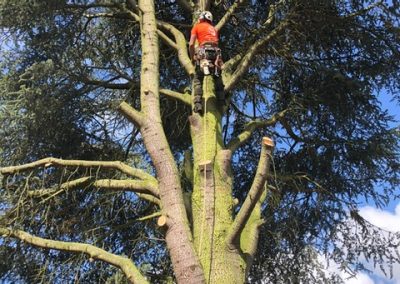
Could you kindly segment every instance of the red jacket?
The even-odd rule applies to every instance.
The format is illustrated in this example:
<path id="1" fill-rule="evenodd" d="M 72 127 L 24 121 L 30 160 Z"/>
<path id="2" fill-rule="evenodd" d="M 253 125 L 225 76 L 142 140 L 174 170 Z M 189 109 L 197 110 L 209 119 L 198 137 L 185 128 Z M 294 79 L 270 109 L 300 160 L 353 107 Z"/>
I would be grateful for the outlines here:
<path id="1" fill-rule="evenodd" d="M 191 31 L 191 35 L 196 35 L 196 37 L 198 41 L 200 46 L 206 42 L 211 42 L 217 44 L 218 44 L 219 39 L 218 38 L 218 32 L 214 27 L 213 25 L 206 21 L 205 21 L 195 24 Z"/>

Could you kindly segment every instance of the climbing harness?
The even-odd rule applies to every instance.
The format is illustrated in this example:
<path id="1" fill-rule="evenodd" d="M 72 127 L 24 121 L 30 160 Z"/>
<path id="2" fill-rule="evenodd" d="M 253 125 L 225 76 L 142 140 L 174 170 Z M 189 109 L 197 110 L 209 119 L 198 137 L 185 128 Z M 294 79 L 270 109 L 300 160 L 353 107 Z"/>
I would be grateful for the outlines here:
<path id="1" fill-rule="evenodd" d="M 210 70 L 214 68 L 214 75 L 216 76 L 220 76 L 221 69 L 222 63 L 221 49 L 214 43 L 206 43 L 198 47 L 196 51 L 196 55 L 197 63 L 204 75 L 211 75 Z"/>

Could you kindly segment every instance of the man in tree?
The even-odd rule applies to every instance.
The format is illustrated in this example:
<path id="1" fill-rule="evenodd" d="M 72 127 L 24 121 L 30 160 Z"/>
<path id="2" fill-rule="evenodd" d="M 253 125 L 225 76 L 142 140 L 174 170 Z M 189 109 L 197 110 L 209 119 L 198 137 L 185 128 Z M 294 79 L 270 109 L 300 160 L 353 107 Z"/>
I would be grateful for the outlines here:
<path id="1" fill-rule="evenodd" d="M 229 1 L 219 4 L 208 0 L 194 1 L 189 0 L 167 1 L 139 0 L 131 5 L 109 0 L 76 1 L 0 0 L 0 42 L 14 41 L 0 51 L 0 283 L 168 283 L 189 284 L 298 283 L 341 283 L 339 278 L 328 275 L 320 262 L 321 254 L 344 270 L 356 272 L 365 268 L 364 259 L 370 259 L 378 267 L 400 262 L 398 254 L 399 234 L 383 231 L 364 220 L 358 212 L 360 202 L 367 200 L 385 207 L 393 196 L 399 196 L 400 168 L 399 132 L 388 124 L 393 120 L 378 102 L 378 90 L 390 91 L 397 101 L 400 90 L 398 7 L 391 1 L 312 1 L 308 0 L 276 1 Z M 231 117 L 218 110 L 213 76 L 203 76 L 204 115 L 187 115 L 194 102 L 189 94 L 175 91 L 190 84 L 195 68 L 189 55 L 186 33 L 195 13 L 213 8 L 215 30 L 225 32 L 219 45 L 224 51 L 224 91 L 229 93 Z"/>
<path id="2" fill-rule="evenodd" d="M 194 94 L 194 112 L 200 113 L 203 111 L 202 100 L 203 91 L 202 86 L 204 75 L 209 75 L 210 73 L 210 66 L 214 72 L 216 94 L 219 101 L 223 104 L 224 102 L 224 93 L 223 95 L 224 88 L 222 80 L 220 76 L 220 70 L 222 61 L 221 58 L 221 51 L 218 47 L 219 37 L 217 29 L 212 25 L 213 17 L 210 11 L 202 11 L 199 17 L 199 22 L 195 24 L 191 31 L 191 36 L 189 46 L 190 57 L 195 63 L 196 68 L 193 80 Z M 196 39 L 198 42 L 198 47 L 195 51 L 195 45 Z"/>

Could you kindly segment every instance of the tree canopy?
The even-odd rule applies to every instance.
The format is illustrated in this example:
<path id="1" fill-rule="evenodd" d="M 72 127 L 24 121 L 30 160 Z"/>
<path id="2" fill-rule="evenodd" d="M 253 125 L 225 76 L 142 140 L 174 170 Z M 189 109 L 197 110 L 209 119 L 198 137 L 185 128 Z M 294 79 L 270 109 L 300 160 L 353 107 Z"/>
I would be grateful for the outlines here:
<path id="1" fill-rule="evenodd" d="M 325 274 L 318 263 L 318 254 L 324 254 L 349 271 L 363 270 L 364 259 L 374 262 L 389 274 L 386 264 L 400 261 L 398 254 L 399 235 L 382 231 L 365 221 L 358 213 L 358 206 L 366 201 L 381 207 L 399 195 L 399 129 L 392 128 L 393 118 L 382 107 L 378 97 L 383 93 L 391 95 L 394 103 L 399 103 L 400 71 L 400 9 L 397 1 L 313 1 L 297 0 L 251 1 L 235 0 L 191 2 L 187 0 L 154 1 L 158 53 L 143 47 L 147 35 L 152 40 L 152 32 L 146 30 L 147 1 L 98 0 L 0 0 L 1 57 L 0 70 L 0 161 L 3 168 L 0 205 L 0 259 L 0 279 L 32 283 L 41 281 L 122 283 L 128 281 L 118 259 L 115 265 L 122 271 L 84 255 L 55 250 L 42 250 L 8 237 L 12 230 L 20 230 L 45 239 L 89 244 L 132 260 L 137 268 L 150 282 L 163 283 L 174 280 L 171 251 L 163 229 L 153 219 L 162 214 L 163 194 L 157 192 L 156 180 L 160 185 L 159 172 L 145 135 L 146 129 L 136 114 L 134 124 L 123 109 L 126 103 L 131 108 L 145 112 L 150 91 L 142 86 L 158 86 L 155 82 L 144 82 L 148 58 L 158 62 L 160 123 L 154 112 L 148 113 L 163 129 L 178 171 L 170 173 L 177 176 L 184 197 L 190 195 L 193 209 L 196 190 L 191 164 L 196 163 L 196 142 L 204 133 L 194 131 L 190 102 L 192 65 L 186 47 L 192 25 L 201 8 L 212 11 L 219 32 L 224 65 L 223 76 L 229 106 L 215 116 L 221 136 L 219 148 L 232 150 L 232 217 L 243 208 L 259 164 L 261 137 L 272 137 L 276 143 L 259 209 L 263 221 L 259 228 L 258 245 L 245 275 L 249 282 L 294 283 L 302 282 L 321 283 L 340 281 L 338 276 Z M 9 171 L 9 167 L 38 161 L 36 165 Z M 188 214 L 189 226 L 195 235 L 196 220 Z M 134 176 L 142 183 L 130 183 Z M 128 170 L 124 164 L 141 170 Z M 17 239 L 27 239 L 15 233 Z"/>

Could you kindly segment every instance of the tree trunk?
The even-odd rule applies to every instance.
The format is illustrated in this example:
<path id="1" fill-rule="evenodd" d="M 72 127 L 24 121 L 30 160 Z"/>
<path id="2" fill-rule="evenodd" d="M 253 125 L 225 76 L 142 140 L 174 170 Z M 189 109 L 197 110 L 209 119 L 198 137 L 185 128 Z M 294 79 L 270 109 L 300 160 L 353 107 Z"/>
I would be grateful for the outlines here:
<path id="1" fill-rule="evenodd" d="M 142 112 L 145 116 L 145 120 L 141 127 L 141 131 L 145 145 L 151 157 L 155 167 L 159 184 L 159 189 L 163 215 L 167 216 L 166 229 L 166 241 L 169 251 L 176 278 L 179 283 L 204 283 L 204 277 L 202 268 L 195 253 L 188 221 L 184 205 L 179 173 L 164 132 L 161 119 L 159 100 L 159 50 L 154 5 L 153 0 L 140 0 L 139 5 L 141 12 L 141 35 L 142 51 L 141 84 L 141 98 Z"/>
<path id="2" fill-rule="evenodd" d="M 202 116 L 195 114 L 190 117 L 194 154 L 194 178 L 192 198 L 193 231 L 195 247 L 203 267 L 207 283 L 245 283 L 246 262 L 239 250 L 232 250 L 227 246 L 226 238 L 233 221 L 233 211 L 235 204 L 232 195 L 232 174 L 230 166 L 231 158 L 231 152 L 225 149 L 223 144 L 221 122 L 221 107 L 217 103 L 212 76 L 205 76 L 203 84 L 204 113 Z"/>
<path id="3" fill-rule="evenodd" d="M 142 15 L 142 58 L 141 99 L 142 109 L 145 119 L 141 126 L 144 142 L 156 169 L 162 208 L 163 220 L 160 224 L 165 224 L 166 230 L 166 240 L 176 278 L 178 283 L 245 283 L 246 271 L 252 259 L 251 251 L 256 247 L 258 230 L 250 226 L 243 230 L 244 242 L 233 248 L 227 242 L 227 238 L 232 229 L 235 203 L 232 196 L 231 150 L 225 148 L 222 136 L 222 106 L 218 105 L 212 76 L 205 76 L 203 83 L 204 115 L 194 114 L 190 117 L 191 131 L 193 146 L 193 190 L 191 198 L 192 232 L 190 228 L 184 203 L 179 173 L 164 133 L 160 113 L 159 98 L 158 47 L 156 21 L 154 14 L 154 3 L 150 0 L 141 0 L 139 3 Z M 256 209 L 251 216 L 251 220 L 260 220 Z"/>

